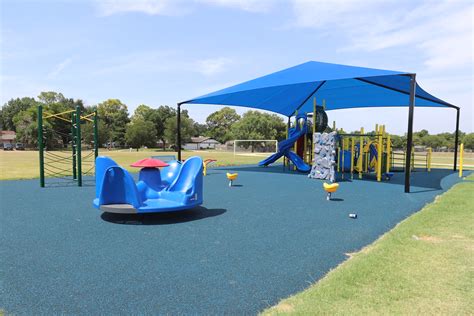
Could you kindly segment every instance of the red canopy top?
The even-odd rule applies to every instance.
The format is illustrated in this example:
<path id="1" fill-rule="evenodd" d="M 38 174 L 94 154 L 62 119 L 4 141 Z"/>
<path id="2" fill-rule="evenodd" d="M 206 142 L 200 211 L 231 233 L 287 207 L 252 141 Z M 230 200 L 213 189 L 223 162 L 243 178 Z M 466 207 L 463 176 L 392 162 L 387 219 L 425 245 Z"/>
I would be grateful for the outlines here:
<path id="1" fill-rule="evenodd" d="M 145 158 L 145 159 L 140 160 L 132 164 L 131 163 L 131 167 L 136 167 L 140 168 L 149 167 L 151 168 L 156 167 L 166 167 L 170 165 L 158 159 L 149 158 Z"/>

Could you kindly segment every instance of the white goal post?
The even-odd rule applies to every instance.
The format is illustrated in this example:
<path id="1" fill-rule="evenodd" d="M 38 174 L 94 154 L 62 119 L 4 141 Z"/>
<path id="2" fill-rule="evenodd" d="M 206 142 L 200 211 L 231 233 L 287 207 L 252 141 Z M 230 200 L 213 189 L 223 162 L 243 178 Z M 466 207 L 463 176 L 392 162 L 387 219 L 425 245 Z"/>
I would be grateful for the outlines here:
<path id="1" fill-rule="evenodd" d="M 278 141 L 276 140 L 234 140 L 233 143 L 233 150 L 234 156 L 236 155 L 237 151 L 237 143 L 264 143 L 268 142 L 276 144 L 274 146 L 275 151 L 267 152 L 265 153 L 276 153 L 278 150 Z M 264 153 L 263 151 L 262 153 Z"/>

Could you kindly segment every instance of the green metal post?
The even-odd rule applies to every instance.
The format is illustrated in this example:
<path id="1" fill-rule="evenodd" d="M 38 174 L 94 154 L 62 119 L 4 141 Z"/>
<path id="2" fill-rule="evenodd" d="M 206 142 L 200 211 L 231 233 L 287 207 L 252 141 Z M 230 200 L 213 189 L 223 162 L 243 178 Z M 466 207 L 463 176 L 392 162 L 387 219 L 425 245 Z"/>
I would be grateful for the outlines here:
<path id="1" fill-rule="evenodd" d="M 76 142 L 77 166 L 77 176 L 78 186 L 82 186 L 82 175 L 81 146 L 81 110 L 79 106 L 77 106 L 76 109 Z"/>
<path id="2" fill-rule="evenodd" d="M 39 160 L 40 182 L 40 187 L 45 187 L 44 165 L 44 153 L 43 132 L 43 114 L 42 107 L 40 104 L 38 107 L 38 115 L 37 119 L 38 123 L 38 138 Z"/>
<path id="3" fill-rule="evenodd" d="M 98 123 L 97 110 L 95 110 L 94 114 L 94 118 L 93 122 L 94 126 L 94 162 L 98 155 L 99 144 L 98 133 Z"/>
<path id="4" fill-rule="evenodd" d="M 72 151 L 72 165 L 73 175 L 73 179 L 77 179 L 77 170 L 76 165 L 77 167 L 76 156 L 76 134 L 75 130 L 76 130 L 75 126 L 76 124 L 75 113 L 71 113 L 71 131 L 72 139 L 71 143 Z"/>

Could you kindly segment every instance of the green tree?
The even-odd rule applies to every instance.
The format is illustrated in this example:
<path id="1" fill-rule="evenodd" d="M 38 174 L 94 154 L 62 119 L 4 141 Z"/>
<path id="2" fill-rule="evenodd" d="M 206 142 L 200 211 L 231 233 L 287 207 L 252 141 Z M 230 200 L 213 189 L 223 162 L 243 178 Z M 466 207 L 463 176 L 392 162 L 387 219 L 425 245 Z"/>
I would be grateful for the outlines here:
<path id="1" fill-rule="evenodd" d="M 71 110 L 76 108 L 78 105 L 84 113 L 86 109 L 81 99 L 66 98 L 62 93 L 58 93 L 53 91 L 48 91 L 46 92 L 41 92 L 37 99 L 41 102 L 49 112 L 54 113 L 59 113 L 67 110 Z"/>
<path id="2" fill-rule="evenodd" d="M 445 146 L 447 145 L 445 139 L 442 137 L 438 135 L 428 135 L 424 137 L 423 136 L 422 143 L 423 145 L 429 147 L 433 148 L 431 149 L 436 149 L 440 147 Z"/>
<path id="3" fill-rule="evenodd" d="M 414 135 L 416 135 L 421 138 L 423 138 L 430 135 L 428 131 L 425 129 L 422 130 L 414 133 Z"/>
<path id="4" fill-rule="evenodd" d="M 395 149 L 405 149 L 406 147 L 406 136 L 402 136 L 391 134 L 390 136 L 392 144 L 392 147 Z"/>
<path id="5" fill-rule="evenodd" d="M 12 99 L 5 103 L 0 111 L 0 124 L 2 130 L 9 130 L 18 131 L 14 123 L 13 119 L 16 115 L 22 111 L 26 111 L 31 107 L 36 107 L 39 103 L 33 98 L 25 97 L 20 99 L 21 98 Z"/>
<path id="6" fill-rule="evenodd" d="M 167 138 L 165 138 L 165 128 L 166 120 L 173 117 L 176 121 L 176 111 L 172 108 L 168 106 L 161 106 L 157 109 L 152 109 L 151 107 L 141 104 L 143 105 L 138 106 L 133 115 L 131 120 L 139 119 L 153 122 L 156 130 L 157 136 L 164 144 L 163 148 L 166 148 L 166 144 Z"/>
<path id="7" fill-rule="evenodd" d="M 58 93 L 53 91 L 44 91 L 43 93 L 42 91 L 38 97 L 39 101 L 46 105 L 50 104 L 59 103 L 64 103 L 64 102 L 66 99 L 62 93 Z"/>
<path id="8" fill-rule="evenodd" d="M 98 104 L 97 108 L 99 119 L 104 122 L 105 128 L 110 132 L 108 141 L 115 142 L 121 144 L 125 143 L 125 133 L 127 125 L 129 121 L 127 106 L 117 99 L 110 99 Z"/>
<path id="9" fill-rule="evenodd" d="M 235 110 L 229 107 L 225 107 L 211 114 L 207 117 L 206 122 L 208 129 L 207 135 L 213 138 L 222 143 L 226 142 L 228 140 L 232 139 L 231 129 L 234 124 L 239 121 L 241 117 L 237 113 Z"/>
<path id="10" fill-rule="evenodd" d="M 154 121 L 155 110 L 148 106 L 144 104 L 140 104 L 135 110 L 133 115 L 132 115 L 131 121 L 137 120 Z"/>
<path id="11" fill-rule="evenodd" d="M 201 124 L 195 121 L 194 126 L 195 135 L 192 136 L 199 136 L 208 135 L 208 126 L 205 124 Z"/>
<path id="12" fill-rule="evenodd" d="M 286 125 L 281 117 L 274 114 L 263 113 L 258 111 L 247 111 L 238 122 L 232 125 L 232 133 L 235 138 L 240 139 L 272 139 L 281 140 L 285 138 L 286 132 Z"/>
<path id="13" fill-rule="evenodd" d="M 424 138 L 430 135 L 429 134 L 427 130 L 423 129 L 423 130 L 416 132 L 413 133 L 413 145 L 417 146 L 422 145 L 423 145 L 423 138 Z"/>
<path id="14" fill-rule="evenodd" d="M 181 113 L 181 142 L 182 146 L 185 142 L 189 142 L 192 136 L 196 135 L 194 126 L 195 122 L 189 117 L 187 110 L 183 110 Z M 176 129 L 177 123 L 176 116 L 170 117 L 165 121 L 165 128 L 164 137 L 168 143 L 172 144 L 176 146 L 177 142 L 177 127 Z"/>
<path id="15" fill-rule="evenodd" d="M 464 147 L 468 149 L 474 150 L 474 133 L 468 133 L 470 134 L 466 134 L 462 139 L 463 144 L 464 142 Z"/>
<path id="16" fill-rule="evenodd" d="M 167 138 L 166 135 L 166 124 L 167 120 L 173 118 L 176 122 L 176 116 L 177 112 L 174 108 L 164 105 L 165 106 L 160 106 L 156 111 L 159 121 L 160 122 L 156 122 L 156 127 L 157 135 L 158 139 L 162 141 L 163 143 L 163 148 L 165 151 L 166 147 Z"/>
<path id="17" fill-rule="evenodd" d="M 440 137 L 445 140 L 444 141 L 445 147 L 446 145 L 448 149 L 454 149 L 455 133 L 451 133 L 445 132 L 446 133 L 441 133 L 436 135 Z M 459 139 L 463 139 L 464 135 L 464 133 L 460 132 L 459 135 Z"/>
<path id="18" fill-rule="evenodd" d="M 81 125 L 81 131 L 82 139 L 83 143 L 93 147 L 94 135 L 93 123 L 87 121 Z M 100 117 L 98 120 L 98 141 L 99 147 L 103 147 L 108 141 L 110 138 L 110 132 L 106 127 L 105 123 L 100 120 Z"/>
<path id="19" fill-rule="evenodd" d="M 63 113 L 61 112 L 75 110 L 78 105 L 82 112 L 86 110 L 82 100 L 70 98 L 66 98 L 63 94 L 52 91 L 48 91 L 39 93 L 38 99 L 43 106 L 43 114 L 45 115 Z M 61 141 L 56 145 L 67 146 L 71 142 L 72 138 L 70 134 L 71 130 L 71 122 L 70 122 L 72 113 L 67 113 L 60 116 L 66 119 L 64 120 L 53 117 L 47 119 L 46 121 L 50 124 L 56 138 L 57 135 Z"/>
<path id="20" fill-rule="evenodd" d="M 36 147 L 38 144 L 38 134 L 37 111 L 37 107 L 33 106 L 26 110 L 19 112 L 13 119 L 15 126 L 17 126 L 16 138 L 18 142 L 21 142 L 27 145 L 32 145 Z M 51 124 L 47 121 L 43 121 L 43 132 L 44 146 L 48 149 L 58 148 L 57 147 L 62 144 L 62 141 L 58 134 L 54 134 Z"/>
<path id="21" fill-rule="evenodd" d="M 138 149 L 143 146 L 147 146 L 152 147 L 156 145 L 156 131 L 153 122 L 140 119 L 136 119 L 129 123 L 126 129 L 125 138 L 126 144 L 130 146 Z"/>

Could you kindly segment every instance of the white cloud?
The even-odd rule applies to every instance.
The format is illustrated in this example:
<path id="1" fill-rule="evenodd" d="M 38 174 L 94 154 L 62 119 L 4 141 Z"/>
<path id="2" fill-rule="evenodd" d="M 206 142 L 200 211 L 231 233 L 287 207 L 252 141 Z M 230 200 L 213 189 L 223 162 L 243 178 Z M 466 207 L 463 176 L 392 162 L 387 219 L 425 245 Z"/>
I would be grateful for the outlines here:
<path id="1" fill-rule="evenodd" d="M 96 75 L 109 75 L 113 74 L 126 76 L 140 74 L 155 74 L 178 73 L 196 72 L 202 75 L 209 77 L 217 75 L 227 70 L 234 62 L 231 58 L 225 57 L 218 57 L 199 59 L 190 59 L 178 55 L 176 51 L 170 50 L 153 50 L 151 51 L 142 51 L 109 58 L 99 63 L 103 66 L 90 72 Z"/>
<path id="2" fill-rule="evenodd" d="M 47 75 L 48 79 L 55 79 L 67 66 L 71 64 L 72 60 L 72 58 L 68 58 L 63 61 L 55 66 Z"/>
<path id="3" fill-rule="evenodd" d="M 224 7 L 242 10 L 255 13 L 261 13 L 269 11 L 273 6 L 276 1 L 270 0 L 196 0 L 197 2 L 202 3 Z"/>
<path id="4" fill-rule="evenodd" d="M 199 60 L 195 62 L 196 70 L 200 73 L 204 75 L 209 76 L 215 75 L 224 71 L 232 62 L 232 60 L 228 58 L 224 57 L 220 57 L 216 58 Z"/>
<path id="5" fill-rule="evenodd" d="M 389 48 L 408 47 L 416 48 L 418 53 L 421 53 L 427 70 L 436 70 L 448 67 L 465 67 L 473 62 L 473 36 L 472 32 L 473 6 L 470 1 L 418 1 L 414 2 L 392 1 L 378 1 L 372 0 L 360 1 L 342 0 L 324 1 L 294 0 L 293 7 L 295 18 L 293 26 L 298 27 L 319 29 L 333 36 L 340 36 L 348 43 L 341 47 L 341 51 L 359 51 L 372 52 Z"/>
<path id="6" fill-rule="evenodd" d="M 257 13 L 267 12 L 276 1 L 270 0 L 96 0 L 96 3 L 101 15 L 106 16 L 117 14 L 132 12 L 142 13 L 150 15 L 178 16 L 185 15 L 199 8 L 199 5 L 207 5 L 223 7 Z"/>
<path id="7" fill-rule="evenodd" d="M 177 16 L 186 14 L 188 12 L 182 0 L 144 0 L 96 0 L 97 5 L 101 15 L 108 16 L 116 14 L 132 12 L 144 13 L 150 15 L 154 15 Z"/>

